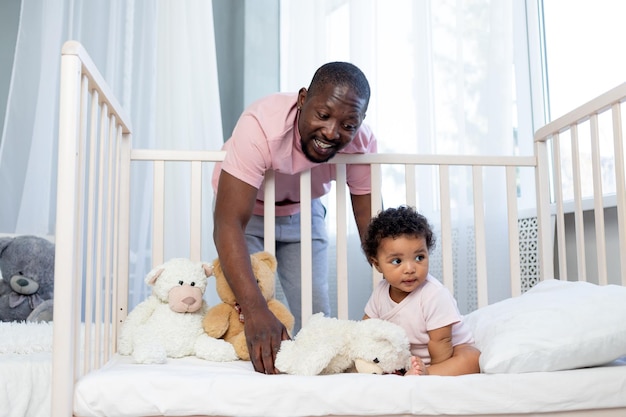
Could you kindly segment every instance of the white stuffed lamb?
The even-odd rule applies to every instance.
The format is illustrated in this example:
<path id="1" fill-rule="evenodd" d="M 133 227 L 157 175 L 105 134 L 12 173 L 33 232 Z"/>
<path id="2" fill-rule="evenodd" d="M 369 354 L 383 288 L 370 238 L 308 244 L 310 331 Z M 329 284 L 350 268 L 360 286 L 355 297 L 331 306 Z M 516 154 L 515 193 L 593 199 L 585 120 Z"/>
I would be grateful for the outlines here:
<path id="1" fill-rule="evenodd" d="M 194 355 L 200 358 L 213 361 L 235 361 L 237 357 L 231 344 L 219 339 L 209 337 L 202 328 L 202 320 L 208 308 L 203 296 L 207 283 L 207 277 L 212 276 L 212 267 L 207 263 L 196 262 L 183 258 L 176 258 L 168 261 L 149 272 L 145 279 L 146 284 L 153 286 L 152 294 L 131 311 L 122 326 L 118 346 L 119 354 L 132 356 L 137 363 L 165 363 L 167 357 L 175 358 Z"/>
<path id="2" fill-rule="evenodd" d="M 396 324 L 378 319 L 369 319 L 361 321 L 345 320 L 326 317 L 321 312 L 313 315 L 293 339 L 283 341 L 276 357 L 275 365 L 281 372 L 296 375 L 307 375 L 330 374 L 346 372 L 373 373 L 392 373 L 408 368 L 410 364 L 410 355 L 409 342 L 404 330 Z"/>

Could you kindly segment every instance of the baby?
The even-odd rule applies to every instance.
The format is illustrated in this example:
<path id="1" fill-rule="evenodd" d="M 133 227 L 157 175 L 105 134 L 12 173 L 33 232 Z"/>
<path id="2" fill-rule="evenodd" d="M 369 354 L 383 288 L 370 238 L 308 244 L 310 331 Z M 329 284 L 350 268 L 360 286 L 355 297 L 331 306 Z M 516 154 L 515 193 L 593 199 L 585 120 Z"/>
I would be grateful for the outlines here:
<path id="1" fill-rule="evenodd" d="M 480 351 L 474 347 L 474 340 L 468 326 L 464 324 L 455 300 L 447 288 L 429 273 L 429 254 L 435 243 L 435 238 L 427 219 L 410 207 L 402 206 L 384 210 L 371 220 L 361 247 L 369 261 L 385 278 L 375 287 L 365 308 L 364 319 L 377 318 L 393 322 L 404 328 L 409 338 L 412 356 L 411 367 L 405 374 L 409 375 L 460 375 L 480 372 L 479 363 Z"/>

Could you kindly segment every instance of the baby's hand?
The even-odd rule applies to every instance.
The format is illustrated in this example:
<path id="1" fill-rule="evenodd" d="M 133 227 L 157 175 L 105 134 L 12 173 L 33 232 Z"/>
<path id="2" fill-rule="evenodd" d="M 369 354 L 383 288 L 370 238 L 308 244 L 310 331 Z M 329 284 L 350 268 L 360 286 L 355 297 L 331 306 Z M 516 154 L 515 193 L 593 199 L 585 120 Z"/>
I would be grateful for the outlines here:
<path id="1" fill-rule="evenodd" d="M 416 356 L 412 356 L 411 359 L 411 366 L 407 372 L 406 371 L 405 376 L 408 375 L 428 375 L 428 371 L 427 368 L 423 362 L 420 358 Z"/>

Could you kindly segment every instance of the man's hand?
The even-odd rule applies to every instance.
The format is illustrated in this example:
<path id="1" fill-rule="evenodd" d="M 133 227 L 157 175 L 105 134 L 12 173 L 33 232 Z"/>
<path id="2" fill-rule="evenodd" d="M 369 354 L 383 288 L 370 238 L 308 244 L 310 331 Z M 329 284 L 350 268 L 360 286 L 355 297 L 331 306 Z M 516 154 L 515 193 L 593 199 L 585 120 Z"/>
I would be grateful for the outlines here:
<path id="1" fill-rule="evenodd" d="M 284 326 L 274 315 L 268 308 L 260 308 L 254 310 L 244 311 L 244 331 L 251 360 L 255 371 L 267 374 L 276 374 L 280 372 L 274 366 L 276 355 L 280 347 L 282 340 L 289 340 L 289 334 Z"/>

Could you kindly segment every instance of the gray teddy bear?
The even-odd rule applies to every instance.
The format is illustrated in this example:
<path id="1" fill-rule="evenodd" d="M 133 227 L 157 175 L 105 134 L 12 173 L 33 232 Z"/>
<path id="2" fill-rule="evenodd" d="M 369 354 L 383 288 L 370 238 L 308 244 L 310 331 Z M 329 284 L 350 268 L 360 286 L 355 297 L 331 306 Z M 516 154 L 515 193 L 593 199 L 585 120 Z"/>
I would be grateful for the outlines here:
<path id="1" fill-rule="evenodd" d="M 0 237 L 0 271 L 2 279 L 0 279 L 0 320 L 5 322 L 14 321 L 51 321 L 53 309 L 54 267 L 55 248 L 54 244 L 45 238 L 25 235 L 26 236 L 6 237 Z"/>

